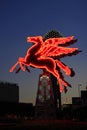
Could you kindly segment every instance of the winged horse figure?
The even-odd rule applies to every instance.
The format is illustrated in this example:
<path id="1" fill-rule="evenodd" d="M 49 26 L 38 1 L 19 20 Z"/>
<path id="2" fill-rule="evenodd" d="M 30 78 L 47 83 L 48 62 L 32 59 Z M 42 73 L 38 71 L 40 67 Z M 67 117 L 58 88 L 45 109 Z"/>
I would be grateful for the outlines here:
<path id="1" fill-rule="evenodd" d="M 66 74 L 67 75 L 72 76 L 74 75 L 74 71 L 70 68 L 60 61 L 60 58 L 67 56 L 71 56 L 71 55 L 79 53 L 78 48 L 68 48 L 66 47 L 70 45 L 71 44 L 72 44 L 77 41 L 74 38 L 74 36 L 58 38 L 50 38 L 44 41 L 43 42 L 43 37 L 41 36 L 36 36 L 34 37 L 27 37 L 27 42 L 32 42 L 33 44 L 33 46 L 29 48 L 25 57 L 23 58 L 24 57 L 19 57 L 18 61 L 13 66 L 10 70 L 10 72 L 13 72 L 16 68 L 19 63 L 20 67 L 17 71 L 18 73 L 20 70 L 20 69 L 24 71 L 26 71 L 24 70 L 31 71 L 26 67 L 31 66 L 37 68 L 45 69 L 49 72 L 53 74 L 57 79 L 59 84 L 60 90 L 61 93 L 63 90 L 63 85 L 64 87 L 71 86 L 68 82 L 65 81 L 63 76 L 61 72 L 60 71 L 61 68 Z"/>

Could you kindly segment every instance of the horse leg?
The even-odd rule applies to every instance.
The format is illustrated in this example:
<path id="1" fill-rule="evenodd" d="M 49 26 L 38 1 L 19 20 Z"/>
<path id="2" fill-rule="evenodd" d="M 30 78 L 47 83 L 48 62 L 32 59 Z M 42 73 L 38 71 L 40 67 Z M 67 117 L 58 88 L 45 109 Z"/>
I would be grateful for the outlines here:
<path id="1" fill-rule="evenodd" d="M 60 76 L 59 72 L 56 70 L 54 73 L 54 77 L 55 75 L 57 79 L 59 84 L 60 90 L 61 93 L 63 91 L 63 87 L 62 86 L 66 87 L 69 86 L 71 87 L 72 86 L 68 83 L 62 78 Z M 56 73 L 55 74 L 55 72 L 56 72 Z"/>
<path id="2" fill-rule="evenodd" d="M 22 57 L 19 57 L 18 61 L 20 65 L 20 68 L 24 71 L 27 70 L 29 71 L 29 69 L 27 68 L 27 66 L 29 66 L 29 64 L 26 62 L 26 59 Z M 26 67 L 25 66 L 26 66 Z"/>
<path id="3" fill-rule="evenodd" d="M 72 70 L 72 69 L 65 65 L 65 64 L 58 60 L 56 60 L 56 62 L 59 68 L 61 68 L 64 72 L 65 70 L 66 75 L 67 75 L 71 76 Z"/>
<path id="4" fill-rule="evenodd" d="M 62 86 L 66 87 L 71 85 L 69 84 L 62 78 L 61 78 L 59 73 L 56 69 L 54 66 L 54 68 L 50 70 L 49 65 L 48 68 L 47 68 L 49 72 L 51 72 L 57 79 L 59 84 L 60 90 L 61 93 L 63 91 L 63 87 Z"/>
<path id="5" fill-rule="evenodd" d="M 25 71 L 25 69 L 24 65 L 28 66 L 28 64 L 26 62 L 25 58 L 19 57 L 18 61 L 14 64 L 10 70 L 10 72 L 13 72 L 16 68 L 18 64 L 20 64 L 20 68 L 24 71 Z"/>
<path id="6" fill-rule="evenodd" d="M 12 67 L 10 70 L 10 72 L 13 72 L 18 64 L 19 64 L 18 60 Z"/>

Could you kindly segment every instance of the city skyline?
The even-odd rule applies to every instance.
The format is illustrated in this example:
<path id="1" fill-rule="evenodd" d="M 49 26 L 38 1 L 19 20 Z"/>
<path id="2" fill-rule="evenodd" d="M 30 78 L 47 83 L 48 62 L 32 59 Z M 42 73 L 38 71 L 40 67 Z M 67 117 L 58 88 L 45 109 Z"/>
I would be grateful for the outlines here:
<path id="1" fill-rule="evenodd" d="M 7 82 L 17 83 L 19 85 L 20 97 L 19 101 L 22 102 L 31 102 L 35 103 L 37 90 L 38 86 L 39 74 L 43 72 L 39 69 L 37 69 L 29 67 L 31 73 L 23 72 L 17 73 L 19 74 L 11 73 L 9 71 L 11 67 L 17 60 L 19 56 L 25 56 L 27 50 L 32 44 L 27 43 L 26 39 L 28 35 L 29 36 L 35 36 L 39 35 L 43 36 L 49 31 L 53 29 L 59 31 L 65 36 L 69 36 L 73 35 L 78 39 L 77 43 L 74 44 L 73 47 L 78 47 L 82 52 L 75 56 L 63 58 L 62 61 L 69 66 L 74 69 L 76 74 L 73 78 L 64 76 L 67 80 L 72 86 L 72 88 L 68 88 L 68 91 L 66 95 L 62 92 L 62 99 L 64 103 L 68 97 L 70 103 L 71 101 L 71 97 L 74 96 L 79 96 L 78 90 L 79 84 L 81 84 L 80 89 L 85 89 L 85 88 L 87 84 L 87 72 L 86 68 L 87 64 L 87 43 L 86 45 L 87 37 L 86 38 L 87 31 L 86 27 L 87 19 L 86 13 L 87 9 L 86 6 L 87 2 L 85 0 L 81 1 L 77 0 L 65 0 L 67 1 L 61 0 L 62 1 L 56 0 L 52 1 L 48 0 L 48 1 L 44 0 L 44 1 L 37 0 L 37 2 L 34 0 L 30 1 L 18 0 L 13 1 L 9 0 L 1 0 L 0 3 L 0 17 L 1 15 L 0 24 L 0 81 Z"/>

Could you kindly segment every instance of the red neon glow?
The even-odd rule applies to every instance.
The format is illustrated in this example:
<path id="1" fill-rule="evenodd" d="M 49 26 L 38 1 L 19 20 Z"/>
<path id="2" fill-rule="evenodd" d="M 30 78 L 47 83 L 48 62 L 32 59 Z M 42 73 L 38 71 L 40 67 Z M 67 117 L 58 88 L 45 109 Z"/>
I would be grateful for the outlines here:
<path id="1" fill-rule="evenodd" d="M 34 43 L 32 47 L 29 48 L 25 57 L 23 58 L 24 57 L 19 57 L 18 61 L 16 63 L 10 70 L 10 72 L 13 72 L 16 68 L 19 63 L 20 67 L 16 72 L 17 74 L 20 70 L 20 69 L 24 71 L 26 70 L 28 71 L 30 70 L 26 67 L 31 66 L 37 68 L 45 69 L 50 73 L 51 73 L 57 78 L 60 88 L 60 92 L 64 91 L 63 90 L 63 85 L 64 87 L 71 86 L 68 82 L 65 81 L 63 76 L 61 72 L 60 71 L 61 68 L 66 74 L 67 75 L 72 76 L 74 75 L 73 70 L 60 61 L 60 59 L 61 57 L 70 56 L 74 54 L 77 54 L 79 52 L 78 49 L 79 48 L 66 48 L 66 46 L 67 46 L 74 43 L 75 41 L 76 43 L 76 41 L 73 36 L 60 38 L 50 38 L 44 41 L 46 42 L 43 42 L 43 37 L 41 36 L 37 36 L 33 37 L 27 37 L 27 42 L 31 42 Z"/>

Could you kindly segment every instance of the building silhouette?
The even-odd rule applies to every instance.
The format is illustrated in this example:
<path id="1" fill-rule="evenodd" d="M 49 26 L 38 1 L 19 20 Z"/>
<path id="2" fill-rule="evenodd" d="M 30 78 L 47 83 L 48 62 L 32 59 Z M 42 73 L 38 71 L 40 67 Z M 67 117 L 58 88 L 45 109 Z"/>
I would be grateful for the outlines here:
<path id="1" fill-rule="evenodd" d="M 81 93 L 81 99 L 83 104 L 86 105 L 87 105 L 87 90 L 82 90 Z"/>
<path id="2" fill-rule="evenodd" d="M 19 102 L 19 86 L 17 84 L 11 83 L 9 83 L 5 82 L 7 83 L 1 82 L 0 83 L 0 102 Z"/>
<path id="3" fill-rule="evenodd" d="M 79 97 L 72 97 L 72 106 L 76 108 L 77 107 L 81 107 L 85 105 L 87 105 L 87 90 L 82 90 L 81 92 L 81 96 Z"/>
<path id="4" fill-rule="evenodd" d="M 23 117 L 25 116 L 30 117 L 34 116 L 34 108 L 32 103 L 20 103 L 19 100 L 19 86 L 17 84 L 13 83 L 8 83 L 0 82 L 0 117 L 5 117 L 10 115 L 14 115 L 18 116 Z"/>

